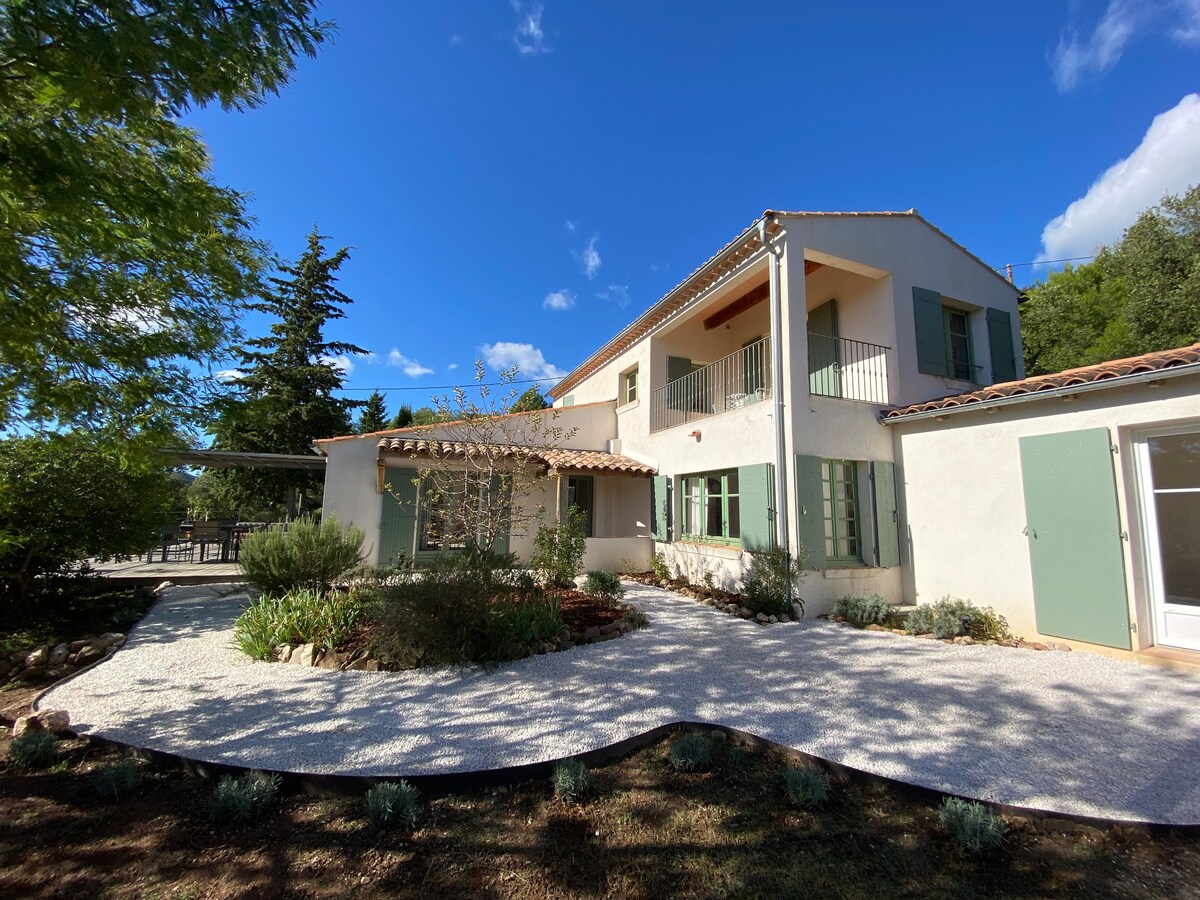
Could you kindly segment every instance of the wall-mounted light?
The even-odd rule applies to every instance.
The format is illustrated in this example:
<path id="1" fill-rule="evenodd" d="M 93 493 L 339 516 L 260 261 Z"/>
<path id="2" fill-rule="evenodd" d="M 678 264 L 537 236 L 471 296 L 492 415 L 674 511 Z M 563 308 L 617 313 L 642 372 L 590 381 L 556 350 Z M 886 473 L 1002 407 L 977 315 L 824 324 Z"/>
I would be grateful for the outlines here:
<path id="1" fill-rule="evenodd" d="M 689 433 L 689 437 L 693 437 L 699 442 L 701 438 L 701 430 L 695 430 Z"/>

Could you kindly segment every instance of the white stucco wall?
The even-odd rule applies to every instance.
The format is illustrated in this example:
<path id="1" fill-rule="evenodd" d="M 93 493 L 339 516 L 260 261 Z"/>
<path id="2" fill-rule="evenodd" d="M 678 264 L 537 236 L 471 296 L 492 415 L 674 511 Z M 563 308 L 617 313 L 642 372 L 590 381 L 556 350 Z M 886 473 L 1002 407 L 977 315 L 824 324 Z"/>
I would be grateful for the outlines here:
<path id="1" fill-rule="evenodd" d="M 950 415 L 940 422 L 929 419 L 891 425 L 896 449 L 906 596 L 913 601 L 932 602 L 948 594 L 992 607 L 1007 617 L 1014 632 L 1029 637 L 1037 636 L 1025 514 L 1019 448 L 1020 437 L 1107 427 L 1119 449 L 1115 461 L 1121 527 L 1131 536 L 1125 547 L 1125 565 L 1132 620 L 1139 623 L 1134 647 L 1148 645 L 1150 635 L 1134 474 L 1132 468 L 1131 435 L 1139 428 L 1200 419 L 1200 379 L 1182 376 L 1154 387 L 1144 385 L 1107 389 L 1081 394 L 1072 402 L 1050 398 L 987 411 L 971 411 Z"/>

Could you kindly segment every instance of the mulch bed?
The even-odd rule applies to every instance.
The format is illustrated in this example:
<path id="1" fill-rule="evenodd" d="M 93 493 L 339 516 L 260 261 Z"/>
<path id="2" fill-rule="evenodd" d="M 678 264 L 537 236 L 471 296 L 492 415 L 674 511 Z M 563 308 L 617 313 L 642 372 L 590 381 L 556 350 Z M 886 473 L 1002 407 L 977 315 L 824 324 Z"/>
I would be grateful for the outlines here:
<path id="1" fill-rule="evenodd" d="M 624 608 L 610 606 L 578 590 L 560 590 L 553 592 L 560 600 L 560 616 L 567 627 L 573 632 L 584 632 L 592 626 L 600 627 L 619 620 L 625 616 Z"/>

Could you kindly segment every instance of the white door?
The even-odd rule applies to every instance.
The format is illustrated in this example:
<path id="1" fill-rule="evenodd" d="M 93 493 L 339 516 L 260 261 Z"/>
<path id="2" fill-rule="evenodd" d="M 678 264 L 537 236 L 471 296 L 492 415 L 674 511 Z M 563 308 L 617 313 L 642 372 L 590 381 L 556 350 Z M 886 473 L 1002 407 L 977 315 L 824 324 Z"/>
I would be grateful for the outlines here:
<path id="1" fill-rule="evenodd" d="M 1200 425 L 1157 430 L 1143 434 L 1135 443 L 1147 558 L 1146 562 L 1157 644 L 1200 651 Z"/>

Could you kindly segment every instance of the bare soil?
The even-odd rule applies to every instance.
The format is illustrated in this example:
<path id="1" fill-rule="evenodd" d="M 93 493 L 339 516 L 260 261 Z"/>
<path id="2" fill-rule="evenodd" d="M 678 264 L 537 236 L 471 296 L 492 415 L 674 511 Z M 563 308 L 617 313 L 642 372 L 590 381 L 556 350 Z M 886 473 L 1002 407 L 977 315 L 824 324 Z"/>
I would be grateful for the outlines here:
<path id="1" fill-rule="evenodd" d="M 1200 883 L 1200 835 L 1196 830 L 1085 826 L 1062 820 L 1010 816 L 1010 833 L 1002 848 L 979 855 L 962 850 L 938 827 L 937 797 L 897 785 L 864 780 L 836 781 L 827 806 L 816 813 L 791 808 L 781 788 L 782 758 L 729 743 L 718 744 L 717 763 L 710 773 L 678 774 L 664 761 L 665 741 L 595 771 L 599 788 L 588 802 L 572 806 L 555 799 L 548 781 L 431 798 L 415 832 L 377 831 L 367 821 L 361 796 L 284 795 L 264 819 L 238 828 L 217 828 L 208 821 L 208 800 L 213 784 L 175 769 L 151 771 L 133 796 L 117 802 L 102 800 L 92 785 L 93 770 L 119 758 L 117 752 L 76 738 L 62 742 L 61 762 L 49 771 L 24 772 L 0 761 L 0 897 L 140 898 L 229 897 L 632 897 L 1195 897 Z M 0 692 L 0 705 L 10 719 L 30 699 L 31 688 Z"/>

